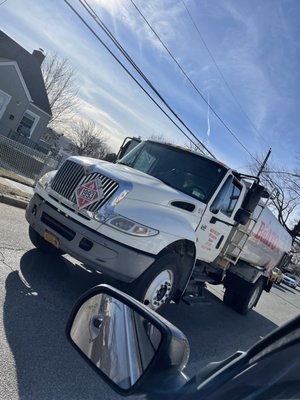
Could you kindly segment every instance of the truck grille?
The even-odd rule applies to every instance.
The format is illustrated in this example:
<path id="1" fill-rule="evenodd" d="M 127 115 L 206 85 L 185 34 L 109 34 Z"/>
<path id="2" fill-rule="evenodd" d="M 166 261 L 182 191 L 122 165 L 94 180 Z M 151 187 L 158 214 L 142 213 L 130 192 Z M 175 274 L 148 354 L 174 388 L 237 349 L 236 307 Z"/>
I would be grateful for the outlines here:
<path id="1" fill-rule="evenodd" d="M 67 160 L 57 172 L 51 185 L 52 190 L 59 194 L 70 201 L 76 204 L 75 189 L 80 185 L 88 182 L 96 178 L 100 178 L 103 188 L 104 198 L 84 208 L 87 210 L 93 212 L 99 209 L 113 194 L 118 188 L 118 183 L 107 177 L 101 174 L 96 172 L 85 175 L 83 166 L 72 161 Z"/>

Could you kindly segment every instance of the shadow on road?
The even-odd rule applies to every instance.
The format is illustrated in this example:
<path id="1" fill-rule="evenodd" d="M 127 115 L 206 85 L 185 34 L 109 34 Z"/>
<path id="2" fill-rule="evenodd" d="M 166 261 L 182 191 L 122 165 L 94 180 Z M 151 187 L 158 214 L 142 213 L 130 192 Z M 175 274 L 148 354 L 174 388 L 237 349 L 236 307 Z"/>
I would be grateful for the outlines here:
<path id="1" fill-rule="evenodd" d="M 20 274 L 17 270 L 9 274 L 6 281 L 6 295 L 4 307 L 4 324 L 6 337 L 14 357 L 15 361 L 20 399 L 81 399 L 119 399 L 120 397 L 110 390 L 87 365 L 67 342 L 65 335 L 66 322 L 75 301 L 85 290 L 101 282 L 101 276 L 78 267 L 62 257 L 55 258 L 43 255 L 36 250 L 31 250 L 23 255 L 20 265 Z"/>
<path id="2" fill-rule="evenodd" d="M 172 304 L 164 311 L 164 316 L 185 333 L 189 341 L 191 350 L 190 359 L 187 370 L 187 373 L 193 374 L 198 372 L 194 369 L 204 366 L 209 362 L 213 361 L 217 361 L 226 357 L 239 350 L 246 350 L 259 340 L 277 327 L 275 324 L 253 310 L 246 316 L 242 316 L 224 305 L 222 301 L 210 292 L 206 290 L 206 297 L 209 303 L 189 306 L 183 303 L 178 305 Z"/>
<path id="3" fill-rule="evenodd" d="M 20 398 L 29 399 L 98 399 L 119 399 L 120 397 L 111 391 L 95 374 L 73 349 L 65 339 L 65 328 L 67 319 L 76 300 L 85 290 L 102 282 L 102 276 L 75 265 L 63 257 L 57 258 L 43 255 L 36 250 L 31 250 L 23 255 L 20 265 L 20 272 L 11 272 L 6 281 L 6 295 L 4 307 L 4 324 L 6 336 L 15 360 Z M 191 353 L 187 373 L 192 375 L 209 362 L 219 360 L 228 356 L 237 350 L 245 350 L 277 326 L 253 310 L 245 318 L 225 306 L 222 301 L 207 291 L 208 304 L 189 306 L 182 303 L 178 305 L 170 304 L 164 312 L 164 316 L 185 333 L 190 343 Z"/>
<path id="4" fill-rule="evenodd" d="M 295 291 L 293 291 L 297 289 L 292 290 L 287 286 L 282 286 L 282 283 L 279 287 L 279 285 L 273 286 L 277 289 L 283 292 L 284 293 L 288 292 L 294 294 L 295 294 Z"/>

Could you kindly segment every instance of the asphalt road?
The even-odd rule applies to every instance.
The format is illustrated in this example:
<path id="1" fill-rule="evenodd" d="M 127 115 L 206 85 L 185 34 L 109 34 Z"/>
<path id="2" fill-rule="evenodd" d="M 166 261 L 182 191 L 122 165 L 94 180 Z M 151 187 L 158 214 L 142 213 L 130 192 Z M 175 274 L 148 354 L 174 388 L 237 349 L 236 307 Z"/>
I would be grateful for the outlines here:
<path id="1" fill-rule="evenodd" d="M 48 400 L 59 399 L 119 399 L 120 397 L 107 387 L 85 363 L 67 342 L 64 331 L 68 316 L 74 302 L 83 292 L 101 281 L 101 277 L 77 264 L 75 260 L 67 257 L 57 258 L 43 255 L 33 248 L 27 234 L 28 227 L 24 217 L 24 211 L 16 208 L 0 204 L 0 299 L 1 303 L 0 328 L 0 399 Z M 270 294 L 264 293 L 257 308 L 244 318 L 222 304 L 222 287 L 210 287 L 206 294 L 206 303 L 193 306 L 170 304 L 163 315 L 184 332 L 189 340 L 191 349 L 190 361 L 185 372 L 190 376 L 209 362 L 222 359 L 238 350 L 245 350 L 275 328 L 300 313 L 300 291 L 283 286 L 273 287 Z"/>

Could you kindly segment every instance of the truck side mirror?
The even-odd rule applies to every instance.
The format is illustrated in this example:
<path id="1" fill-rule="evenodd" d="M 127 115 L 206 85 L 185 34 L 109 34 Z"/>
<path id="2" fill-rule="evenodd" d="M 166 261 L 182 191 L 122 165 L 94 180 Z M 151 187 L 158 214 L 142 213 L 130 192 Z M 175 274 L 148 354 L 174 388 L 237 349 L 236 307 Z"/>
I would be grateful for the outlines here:
<path id="1" fill-rule="evenodd" d="M 184 334 L 162 317 L 125 293 L 107 285 L 99 285 L 84 294 L 75 305 L 68 322 L 66 332 L 68 339 L 75 348 L 100 376 L 104 380 L 117 392 L 123 395 L 127 395 L 135 393 L 148 393 L 154 390 L 163 391 L 164 376 L 170 380 L 170 375 L 175 378 L 174 385 L 186 383 L 186 378 L 180 373 L 188 361 L 189 351 L 189 344 Z"/>
<path id="2" fill-rule="evenodd" d="M 122 158 L 130 151 L 138 145 L 141 141 L 141 139 L 140 138 L 130 137 L 126 137 L 123 142 L 116 156 L 116 161 L 120 160 Z"/>
<path id="3" fill-rule="evenodd" d="M 265 195 L 265 188 L 261 185 L 254 183 L 248 191 L 245 197 L 241 206 L 241 208 L 247 211 L 251 214 L 253 213 L 260 200 L 263 195 Z"/>
<path id="4" fill-rule="evenodd" d="M 247 224 L 251 216 L 251 213 L 248 211 L 242 208 L 241 208 L 237 210 L 234 216 L 234 221 L 238 223 L 238 224 L 245 225 Z"/>

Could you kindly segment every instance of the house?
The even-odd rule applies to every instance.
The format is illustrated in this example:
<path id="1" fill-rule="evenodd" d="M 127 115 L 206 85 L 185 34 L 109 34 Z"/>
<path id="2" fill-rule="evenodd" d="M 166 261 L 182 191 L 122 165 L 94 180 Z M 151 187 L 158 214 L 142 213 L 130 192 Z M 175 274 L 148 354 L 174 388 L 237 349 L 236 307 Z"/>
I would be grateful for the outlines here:
<path id="1" fill-rule="evenodd" d="M 17 140 L 21 137 L 26 141 L 33 142 L 38 145 L 43 134 L 52 116 L 51 110 L 41 70 L 41 65 L 45 57 L 41 50 L 34 50 L 31 54 L 2 31 L 0 31 L 0 134 Z"/>
<path id="2" fill-rule="evenodd" d="M 71 154 L 76 154 L 76 147 L 72 140 L 67 137 L 62 133 L 60 133 L 49 127 L 45 130 L 45 131 L 41 138 L 41 145 L 47 145 L 49 149 L 50 148 L 55 151 L 62 150 L 70 153 Z"/>

